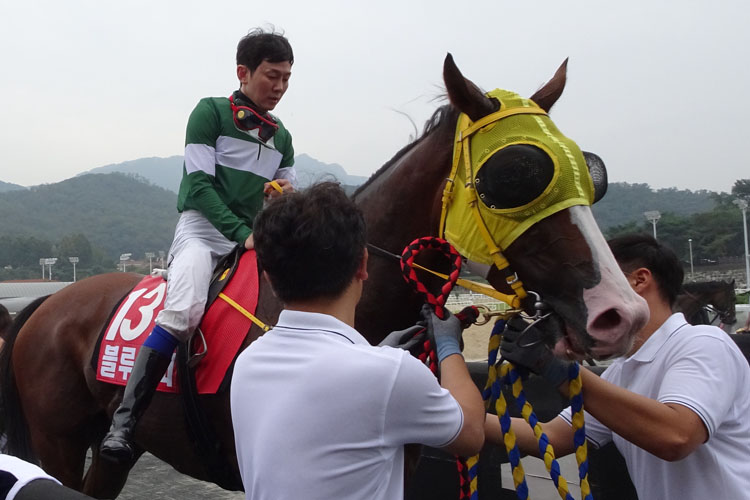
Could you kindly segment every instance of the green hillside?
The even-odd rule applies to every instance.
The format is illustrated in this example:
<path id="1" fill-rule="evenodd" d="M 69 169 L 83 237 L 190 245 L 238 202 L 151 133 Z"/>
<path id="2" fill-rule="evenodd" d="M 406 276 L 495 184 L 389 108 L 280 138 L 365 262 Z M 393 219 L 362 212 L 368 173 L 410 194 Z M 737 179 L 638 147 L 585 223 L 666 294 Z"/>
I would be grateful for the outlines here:
<path id="1" fill-rule="evenodd" d="M 716 199 L 716 193 L 704 190 L 699 191 L 681 190 L 674 188 L 653 190 L 648 184 L 610 183 L 605 197 L 591 208 L 597 222 L 603 230 L 633 222 L 638 223 L 645 220 L 643 212 L 649 210 L 657 210 L 661 212 L 684 216 L 711 211 L 717 206 Z"/>
<path id="2" fill-rule="evenodd" d="M 22 190 L 0 193 L 0 236 L 31 236 L 54 243 L 71 234 L 83 234 L 95 248 L 101 249 L 109 257 L 116 260 L 121 253 L 131 253 L 135 256 L 148 251 L 168 250 L 172 238 L 177 217 L 175 193 L 144 182 L 136 177 L 115 173 L 111 174 L 88 174 L 57 183 L 37 186 Z"/>

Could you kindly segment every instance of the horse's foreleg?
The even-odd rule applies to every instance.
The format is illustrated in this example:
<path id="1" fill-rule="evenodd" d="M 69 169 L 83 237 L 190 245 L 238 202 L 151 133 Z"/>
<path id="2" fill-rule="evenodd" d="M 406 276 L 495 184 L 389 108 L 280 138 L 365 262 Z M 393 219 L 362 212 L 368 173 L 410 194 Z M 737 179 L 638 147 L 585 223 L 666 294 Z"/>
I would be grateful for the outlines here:
<path id="1" fill-rule="evenodd" d="M 130 470 L 144 451 L 137 449 L 135 451 L 136 455 L 132 463 L 128 464 L 119 464 L 106 459 L 102 458 L 99 452 L 99 443 L 92 446 L 92 460 L 83 482 L 83 493 L 95 498 L 104 499 L 114 499 L 119 495 L 126 483 Z"/>

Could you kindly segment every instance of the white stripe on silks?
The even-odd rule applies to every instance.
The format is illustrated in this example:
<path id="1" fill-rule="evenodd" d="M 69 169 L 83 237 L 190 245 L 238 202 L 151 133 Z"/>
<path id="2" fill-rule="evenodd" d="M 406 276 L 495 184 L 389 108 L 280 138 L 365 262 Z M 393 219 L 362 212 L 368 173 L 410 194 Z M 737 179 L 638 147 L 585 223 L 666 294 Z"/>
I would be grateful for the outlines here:
<path id="1" fill-rule="evenodd" d="M 215 149 L 205 144 L 188 144 L 185 148 L 185 154 L 184 158 L 186 171 L 188 175 L 195 172 L 201 171 L 207 173 L 208 175 L 215 176 Z"/>
<path id="2" fill-rule="evenodd" d="M 279 168 L 276 172 L 274 179 L 288 179 L 292 185 L 296 190 L 297 186 L 297 179 L 296 170 L 294 166 Z"/>
<path id="3" fill-rule="evenodd" d="M 234 169 L 253 173 L 267 179 L 273 179 L 276 172 L 282 160 L 283 156 L 280 152 L 257 143 L 247 141 L 226 136 L 219 136 L 216 142 L 216 164 Z"/>

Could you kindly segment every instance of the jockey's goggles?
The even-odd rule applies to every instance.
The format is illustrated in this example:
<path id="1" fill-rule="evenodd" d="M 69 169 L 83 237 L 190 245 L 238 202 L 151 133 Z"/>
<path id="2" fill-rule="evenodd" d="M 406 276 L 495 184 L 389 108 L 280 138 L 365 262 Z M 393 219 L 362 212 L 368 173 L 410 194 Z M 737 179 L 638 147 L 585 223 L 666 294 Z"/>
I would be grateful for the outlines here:
<path id="1" fill-rule="evenodd" d="M 262 115 L 252 108 L 243 99 L 241 94 L 237 90 L 229 99 L 235 125 L 240 129 L 246 131 L 257 130 L 259 138 L 265 142 L 272 138 L 278 129 L 278 125 L 270 115 Z"/>

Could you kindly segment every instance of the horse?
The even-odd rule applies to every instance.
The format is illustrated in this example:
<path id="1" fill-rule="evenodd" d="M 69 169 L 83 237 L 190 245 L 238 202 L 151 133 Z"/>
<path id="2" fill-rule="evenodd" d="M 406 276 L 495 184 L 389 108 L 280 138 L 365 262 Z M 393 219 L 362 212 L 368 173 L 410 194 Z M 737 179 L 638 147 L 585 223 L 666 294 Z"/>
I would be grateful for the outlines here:
<path id="1" fill-rule="evenodd" d="M 4 339 L 11 325 L 12 321 L 10 314 L 8 310 L 4 305 L 0 304 L 0 339 Z"/>
<path id="2" fill-rule="evenodd" d="M 682 312 L 690 324 L 713 324 L 718 319 L 722 325 L 731 325 L 736 323 L 736 307 L 735 280 L 728 281 L 686 282 L 683 286 L 683 292 L 678 295 L 676 302 L 676 310 Z"/>
<path id="3" fill-rule="evenodd" d="M 114 273 L 90 277 L 68 286 L 22 314 L 9 335 L 8 347 L 0 355 L 2 410 L 12 453 L 37 461 L 64 484 L 98 498 L 113 498 L 121 491 L 132 464 L 118 465 L 102 459 L 97 451 L 122 394 L 122 387 L 97 382 L 91 361 L 97 340 L 116 306 L 142 277 L 131 273 Z M 647 322 L 648 312 L 644 301 L 631 290 L 607 246 L 588 205 L 576 205 L 562 209 L 534 223 L 502 251 L 530 293 L 521 306 L 532 314 L 542 301 L 552 316 L 549 341 L 560 352 L 604 358 L 622 354 L 631 346 L 634 335 Z M 465 114 L 473 123 L 499 110 L 500 100 L 489 97 L 462 75 L 450 54 L 445 59 L 443 72 L 449 103 L 439 108 L 428 122 L 421 137 L 403 148 L 352 195 L 365 216 L 370 244 L 390 252 L 398 252 L 417 237 L 438 234 L 442 195 L 452 163 L 454 135 L 458 119 Z M 397 261 L 372 254 L 368 261 L 369 278 L 356 312 L 356 328 L 374 345 L 389 332 L 415 324 L 422 301 L 402 277 Z M 136 459 L 147 450 L 179 471 L 202 480 L 212 480 L 191 442 L 182 414 L 180 395 L 157 393 L 141 420 L 135 433 Z M 228 392 L 199 396 L 199 401 L 215 429 L 217 443 L 234 474 L 238 477 Z M 526 177 L 535 182 L 537 152 L 525 145 L 510 145 L 512 159 L 495 153 L 488 159 L 486 172 L 502 176 L 503 167 L 530 166 Z M 559 98 L 566 83 L 567 60 L 549 81 L 527 101 L 546 113 Z M 261 279 L 256 316 L 273 325 L 282 308 L 266 281 Z M 488 282 L 498 290 L 512 291 L 508 273 L 493 268 L 487 274 Z M 243 350 L 262 334 L 261 328 L 252 327 L 244 340 Z M 440 269 L 442 264 L 437 257 L 428 255 L 419 262 Z M 83 474 L 87 449 L 93 454 L 90 466 Z M 241 488 L 235 484 L 219 484 L 226 488 Z M 546 117 L 545 127 L 555 127 Z M 579 150 L 576 161 L 584 162 Z"/>

